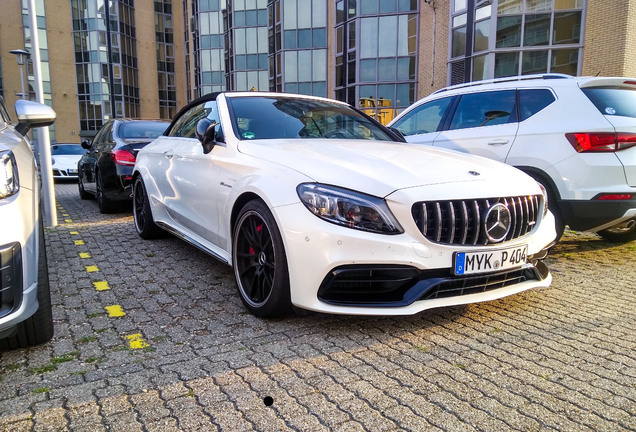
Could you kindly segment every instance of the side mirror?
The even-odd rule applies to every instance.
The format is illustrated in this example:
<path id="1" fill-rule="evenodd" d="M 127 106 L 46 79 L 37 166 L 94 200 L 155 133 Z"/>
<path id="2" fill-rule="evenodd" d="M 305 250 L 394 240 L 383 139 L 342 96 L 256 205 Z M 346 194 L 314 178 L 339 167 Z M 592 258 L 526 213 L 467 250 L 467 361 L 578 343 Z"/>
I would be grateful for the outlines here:
<path id="1" fill-rule="evenodd" d="M 219 123 L 216 121 L 211 120 L 207 118 L 204 118 L 198 121 L 195 133 L 197 137 L 200 141 L 203 147 L 204 154 L 208 154 L 212 149 L 216 143 L 215 136 L 216 136 L 216 132 L 215 128 Z"/>
<path id="2" fill-rule="evenodd" d="M 394 133 L 394 134 L 399 141 L 402 142 L 406 142 L 406 138 L 405 137 L 402 133 L 401 131 L 394 127 L 390 127 L 389 130 Z"/>
<path id="3" fill-rule="evenodd" d="M 91 145 L 91 142 L 89 140 L 85 139 L 81 141 L 81 147 L 87 150 L 90 149 Z"/>
<path id="4" fill-rule="evenodd" d="M 31 128 L 48 126 L 54 123 L 56 116 L 55 111 L 47 105 L 36 102 L 21 99 L 15 102 L 15 109 L 19 123 L 14 127 L 20 134 L 25 135 Z"/>

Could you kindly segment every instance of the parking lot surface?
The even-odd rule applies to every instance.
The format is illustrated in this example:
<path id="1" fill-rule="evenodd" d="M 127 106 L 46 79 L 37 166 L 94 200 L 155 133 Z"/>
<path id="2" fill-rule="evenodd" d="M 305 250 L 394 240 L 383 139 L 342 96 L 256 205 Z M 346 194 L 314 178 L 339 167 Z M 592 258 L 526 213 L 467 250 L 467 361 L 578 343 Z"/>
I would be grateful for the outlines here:
<path id="1" fill-rule="evenodd" d="M 174 237 L 146 242 L 137 237 L 130 211 L 101 216 L 94 201 L 80 201 L 75 183 L 56 184 L 59 226 L 47 230 L 47 245 L 56 335 L 51 342 L 35 348 L 3 352 L 0 357 L 0 431 L 333 431 L 618 431 L 636 429 L 636 242 L 620 245 L 606 243 L 594 235 L 568 232 L 547 259 L 554 276 L 553 286 L 490 302 L 428 311 L 412 317 L 357 317 L 310 314 L 273 320 L 258 319 L 246 312 L 237 294 L 231 269 Z"/>

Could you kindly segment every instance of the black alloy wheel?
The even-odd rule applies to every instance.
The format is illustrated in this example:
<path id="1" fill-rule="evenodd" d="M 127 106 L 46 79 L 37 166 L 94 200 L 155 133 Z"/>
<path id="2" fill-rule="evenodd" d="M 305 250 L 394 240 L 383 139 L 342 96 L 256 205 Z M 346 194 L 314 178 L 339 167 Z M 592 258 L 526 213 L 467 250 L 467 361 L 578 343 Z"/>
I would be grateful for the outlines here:
<path id="1" fill-rule="evenodd" d="M 80 172 L 79 176 L 78 177 L 78 187 L 80 199 L 85 200 L 92 198 L 92 195 L 90 194 L 86 191 L 84 186 L 82 177 Z"/>
<path id="2" fill-rule="evenodd" d="M 103 180 L 100 172 L 98 171 L 96 174 L 96 200 L 101 213 L 105 214 L 114 212 L 118 209 L 116 203 L 109 199 L 104 195 L 103 186 Z"/>
<path id="3" fill-rule="evenodd" d="M 255 200 L 247 203 L 240 212 L 234 231 L 233 242 L 233 264 L 237 285 L 241 299 L 248 310 L 253 314 L 260 317 L 271 317 L 289 314 L 292 310 L 290 298 L 289 276 L 286 257 L 281 236 L 272 214 L 263 202 Z"/>
<path id="4" fill-rule="evenodd" d="M 156 225 L 153 219 L 150 204 L 144 183 L 140 175 L 134 180 L 133 187 L 133 216 L 136 230 L 141 238 L 148 239 L 158 238 L 163 235 L 164 231 Z"/>

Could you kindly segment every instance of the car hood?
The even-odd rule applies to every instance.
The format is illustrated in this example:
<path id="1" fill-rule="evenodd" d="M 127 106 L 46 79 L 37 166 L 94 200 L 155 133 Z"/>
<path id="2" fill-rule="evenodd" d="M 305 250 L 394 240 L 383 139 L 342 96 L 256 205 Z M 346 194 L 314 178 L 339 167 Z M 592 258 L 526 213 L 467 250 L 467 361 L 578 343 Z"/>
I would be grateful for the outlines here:
<path id="1" fill-rule="evenodd" d="M 52 155 L 52 159 L 53 159 L 55 165 L 66 166 L 72 166 L 76 167 L 81 157 L 81 155 Z"/>
<path id="2" fill-rule="evenodd" d="M 275 140 L 241 141 L 238 148 L 241 153 L 281 165 L 299 172 L 319 183 L 333 184 L 383 197 L 399 189 L 445 183 L 499 181 L 503 178 L 515 177 L 520 181 L 536 186 L 535 182 L 518 170 L 502 163 L 479 157 L 453 151 L 403 143 L 362 140 L 309 139 L 305 140 L 293 139 L 291 140 Z"/>

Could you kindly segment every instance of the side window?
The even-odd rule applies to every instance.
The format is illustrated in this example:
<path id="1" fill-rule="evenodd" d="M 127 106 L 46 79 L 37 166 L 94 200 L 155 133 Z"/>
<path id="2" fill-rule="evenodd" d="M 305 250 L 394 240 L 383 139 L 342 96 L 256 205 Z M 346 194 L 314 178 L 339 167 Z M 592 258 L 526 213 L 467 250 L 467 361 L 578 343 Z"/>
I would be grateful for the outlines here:
<path id="1" fill-rule="evenodd" d="M 437 131 L 441 121 L 453 97 L 447 97 L 425 103 L 414 109 L 408 113 L 397 122 L 393 126 L 406 136 L 411 135 L 428 133 Z"/>
<path id="2" fill-rule="evenodd" d="M 505 90 L 503 91 L 498 91 L 474 93 L 462 95 L 450 125 L 450 129 L 458 129 L 497 125 L 516 121 L 515 108 L 515 90 Z"/>
<path id="3" fill-rule="evenodd" d="M 520 117 L 520 121 L 523 121 L 534 115 L 555 101 L 556 99 L 551 91 L 547 89 L 523 89 L 519 91 Z"/>
<path id="4" fill-rule="evenodd" d="M 111 135 L 113 125 L 112 121 L 111 123 L 109 123 L 105 126 L 101 128 L 93 139 L 91 145 L 93 147 L 98 144 L 103 142 L 107 142 L 109 139 Z"/>
<path id="5" fill-rule="evenodd" d="M 168 136 L 190 138 L 195 138 L 196 126 L 200 119 L 207 118 L 219 122 L 220 118 L 216 101 L 207 101 L 195 106 L 194 106 L 187 111 L 179 118 L 171 129 Z M 216 127 L 217 131 L 216 140 L 223 142 L 223 135 L 220 125 Z"/>

